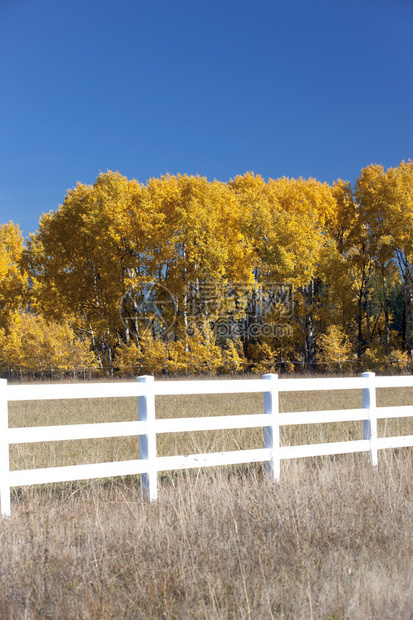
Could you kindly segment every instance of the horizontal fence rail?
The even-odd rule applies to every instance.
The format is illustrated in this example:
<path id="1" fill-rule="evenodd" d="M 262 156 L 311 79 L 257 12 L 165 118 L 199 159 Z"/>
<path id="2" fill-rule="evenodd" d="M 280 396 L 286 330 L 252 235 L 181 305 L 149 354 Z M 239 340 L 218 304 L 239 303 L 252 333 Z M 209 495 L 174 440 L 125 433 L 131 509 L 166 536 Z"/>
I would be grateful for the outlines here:
<path id="1" fill-rule="evenodd" d="M 278 379 L 277 375 L 269 374 L 260 379 L 248 380 L 224 380 L 156 381 L 150 376 L 138 377 L 137 382 L 36 385 L 8 385 L 6 380 L 0 380 L 0 508 L 3 515 L 10 515 L 10 487 L 139 474 L 144 495 L 152 501 L 157 499 L 157 472 L 184 469 L 259 462 L 265 462 L 266 470 L 277 480 L 280 475 L 280 461 L 288 459 L 362 452 L 368 453 L 373 465 L 377 465 L 377 453 L 379 449 L 413 446 L 413 435 L 377 438 L 377 419 L 413 417 L 413 406 L 376 408 L 376 388 L 413 387 L 413 376 L 376 377 L 373 373 L 363 373 L 359 378 L 338 378 Z M 15 444 L 118 437 L 139 436 L 139 458 L 135 460 L 15 471 L 9 471 L 9 446 Z M 115 398 L 120 397 L 137 397 L 138 420 L 121 422 L 15 428 L 8 428 L 8 402 L 46 400 L 98 398 Z M 156 438 L 158 434 L 262 427 L 264 430 L 264 444 L 263 448 L 213 453 L 158 457 L 156 450 Z M 186 418 L 156 419 L 155 397 L 171 395 L 232 394 L 238 393 L 263 393 L 263 413 Z M 321 390 L 362 390 L 362 409 L 352 409 L 279 413 L 279 394 L 283 392 L 316 391 Z M 280 426 L 316 424 L 351 421 L 363 421 L 363 440 L 358 440 L 294 446 L 280 446 Z"/>

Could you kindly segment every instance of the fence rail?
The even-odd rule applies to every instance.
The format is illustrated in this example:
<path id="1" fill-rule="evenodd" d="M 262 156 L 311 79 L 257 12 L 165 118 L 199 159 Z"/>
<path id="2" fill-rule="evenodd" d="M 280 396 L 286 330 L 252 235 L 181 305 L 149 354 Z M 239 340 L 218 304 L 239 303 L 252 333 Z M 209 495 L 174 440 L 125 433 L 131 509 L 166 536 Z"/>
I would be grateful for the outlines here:
<path id="1" fill-rule="evenodd" d="M 413 387 L 413 376 L 376 377 L 374 373 L 364 373 L 359 377 L 352 378 L 302 379 L 278 379 L 277 375 L 269 374 L 260 379 L 248 380 L 166 381 L 157 383 L 152 376 L 138 377 L 137 382 L 123 383 L 107 383 L 35 385 L 8 385 L 6 380 L 0 380 L 0 510 L 3 515 L 10 515 L 10 488 L 18 486 L 127 475 L 140 474 L 143 493 L 152 501 L 157 499 L 157 476 L 160 471 L 260 462 L 265 462 L 266 470 L 277 480 L 280 475 L 280 461 L 287 459 L 361 452 L 369 453 L 373 466 L 377 466 L 377 453 L 379 449 L 413 446 L 413 435 L 377 438 L 377 420 L 382 418 L 413 417 L 413 406 L 376 408 L 376 388 Z M 138 417 L 136 421 L 123 422 L 17 428 L 8 428 L 8 402 L 65 399 L 106 398 L 111 397 L 136 397 L 138 401 Z M 126 461 L 13 471 L 9 468 L 9 446 L 13 444 L 115 437 L 139 436 L 139 459 Z M 165 395 L 212 394 L 231 394 L 236 393 L 263 393 L 263 413 L 255 414 L 167 419 L 156 419 L 155 396 Z M 156 438 L 158 434 L 246 428 L 264 427 L 264 448 L 213 453 L 158 457 L 156 453 Z M 363 439 L 359 440 L 296 446 L 280 446 L 280 426 L 288 425 L 328 423 L 363 420 Z M 362 409 L 353 409 L 283 413 L 279 413 L 279 392 L 319 391 L 320 390 L 362 390 Z"/>

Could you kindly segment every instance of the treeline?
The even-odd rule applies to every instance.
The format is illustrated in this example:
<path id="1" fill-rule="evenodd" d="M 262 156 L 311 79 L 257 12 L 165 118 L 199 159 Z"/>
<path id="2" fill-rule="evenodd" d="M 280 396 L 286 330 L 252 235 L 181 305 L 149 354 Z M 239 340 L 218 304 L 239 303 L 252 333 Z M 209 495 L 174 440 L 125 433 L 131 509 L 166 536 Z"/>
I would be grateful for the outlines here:
<path id="1" fill-rule="evenodd" d="M 219 373 L 306 370 L 410 370 L 412 363 L 413 333 L 413 161 L 388 169 L 373 164 L 363 169 L 354 186 L 340 179 L 331 185 L 308 178 L 267 180 L 250 172 L 226 183 L 197 176 L 165 176 L 143 184 L 110 171 L 99 175 L 94 185 L 79 184 L 68 192 L 61 206 L 40 219 L 38 231 L 24 242 L 18 227 L 11 222 L 0 227 L 0 371 L 10 374 L 59 374 L 83 372 L 126 373 Z"/>

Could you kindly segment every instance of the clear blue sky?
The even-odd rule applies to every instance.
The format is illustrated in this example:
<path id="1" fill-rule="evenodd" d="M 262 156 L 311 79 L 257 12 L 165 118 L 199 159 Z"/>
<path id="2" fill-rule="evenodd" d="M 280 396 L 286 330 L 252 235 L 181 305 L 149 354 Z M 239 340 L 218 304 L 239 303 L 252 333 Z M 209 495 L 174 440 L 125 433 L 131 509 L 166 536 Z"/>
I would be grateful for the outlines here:
<path id="1" fill-rule="evenodd" d="M 143 182 L 168 172 L 198 174 L 225 181 L 251 170 L 267 178 L 310 176 L 331 183 L 336 177 L 354 182 L 363 167 L 375 162 L 389 167 L 413 157 L 413 0 L 401 0 L 175 0 L 0 0 L 0 224 L 12 220 L 21 225 L 25 235 L 36 230 L 41 213 L 57 209 L 67 191 L 79 181 L 93 184 L 100 171 L 115 170 Z"/>

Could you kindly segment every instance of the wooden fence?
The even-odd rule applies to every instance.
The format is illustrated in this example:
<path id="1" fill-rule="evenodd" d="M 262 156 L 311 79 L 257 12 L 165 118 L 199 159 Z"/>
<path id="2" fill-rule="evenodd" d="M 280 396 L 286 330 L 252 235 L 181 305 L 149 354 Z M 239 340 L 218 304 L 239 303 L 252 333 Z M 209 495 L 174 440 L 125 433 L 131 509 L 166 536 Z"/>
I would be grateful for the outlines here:
<path id="1" fill-rule="evenodd" d="M 374 373 L 363 373 L 361 377 L 337 378 L 278 379 L 277 375 L 269 374 L 260 379 L 168 381 L 156 381 L 150 376 L 138 377 L 137 382 L 119 383 L 59 384 L 41 385 L 8 385 L 6 380 L 0 380 L 0 498 L 2 515 L 10 515 L 10 487 L 136 474 L 141 474 L 142 489 L 146 497 L 152 501 L 157 499 L 157 475 L 159 471 L 259 462 L 264 462 L 268 472 L 277 480 L 280 475 L 280 461 L 286 459 L 360 452 L 368 452 L 373 465 L 377 465 L 377 453 L 379 449 L 413 446 L 413 435 L 377 438 L 377 419 L 383 418 L 413 417 L 413 406 L 376 407 L 376 388 L 413 387 L 413 376 L 376 377 Z M 122 422 L 17 428 L 8 428 L 8 402 L 25 400 L 105 398 L 106 397 L 138 397 L 137 420 Z M 126 461 L 13 471 L 9 467 L 9 445 L 14 444 L 126 436 L 139 436 L 139 459 Z M 232 393 L 263 393 L 263 414 L 254 414 L 166 419 L 155 419 L 155 395 L 228 394 Z M 215 453 L 160 457 L 155 453 L 157 434 L 264 427 L 264 443 L 263 448 Z M 279 431 L 281 425 L 314 424 L 351 421 L 363 421 L 364 439 L 360 440 L 295 446 L 280 446 Z M 286 392 L 354 389 L 362 391 L 362 409 L 353 409 L 284 413 L 279 413 L 279 392 Z"/>

